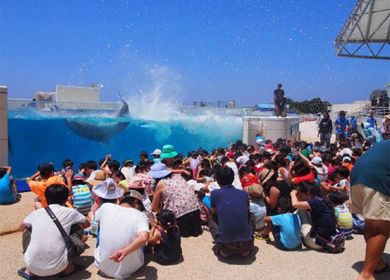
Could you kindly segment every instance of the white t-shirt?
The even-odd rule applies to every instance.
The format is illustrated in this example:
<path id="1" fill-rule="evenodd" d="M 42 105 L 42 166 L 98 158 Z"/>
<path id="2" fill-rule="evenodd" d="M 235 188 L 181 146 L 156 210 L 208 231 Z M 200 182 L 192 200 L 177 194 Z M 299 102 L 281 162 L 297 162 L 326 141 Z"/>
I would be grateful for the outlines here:
<path id="1" fill-rule="evenodd" d="M 68 265 L 67 252 L 63 238 L 59 230 L 48 214 L 45 209 L 41 208 L 33 212 L 26 217 L 23 222 L 27 227 L 32 228 L 31 240 L 27 250 L 24 255 L 24 261 L 29 271 L 38 276 L 49 276 L 57 274 L 63 271 Z M 71 226 L 74 224 L 85 222 L 85 217 L 73 209 L 56 204 L 51 204 L 49 207 L 58 219 L 67 234 L 69 234 Z"/>
<path id="2" fill-rule="evenodd" d="M 233 162 L 230 161 L 225 164 L 232 169 L 234 173 L 234 180 L 232 184 L 236 189 L 242 190 L 242 186 L 240 180 L 237 165 Z"/>
<path id="3" fill-rule="evenodd" d="M 125 259 L 118 263 L 109 259 L 115 251 L 124 248 L 132 243 L 140 233 L 149 231 L 148 219 L 145 214 L 135 209 L 123 207 L 112 203 L 105 203 L 96 211 L 95 220 L 100 224 L 99 235 L 99 244 L 94 253 L 96 266 L 106 275 L 117 279 L 123 279 L 127 278 L 144 264 L 144 255 L 141 248 L 127 256 Z"/>

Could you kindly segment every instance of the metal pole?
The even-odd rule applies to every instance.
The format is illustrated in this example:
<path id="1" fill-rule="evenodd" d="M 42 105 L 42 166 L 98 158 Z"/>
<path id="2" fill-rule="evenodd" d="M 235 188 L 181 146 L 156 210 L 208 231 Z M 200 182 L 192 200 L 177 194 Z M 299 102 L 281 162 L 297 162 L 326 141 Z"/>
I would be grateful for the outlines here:
<path id="1" fill-rule="evenodd" d="M 8 123 L 7 112 L 8 108 L 7 104 L 8 100 L 7 95 L 7 87 L 5 86 L 0 86 L 0 166 L 4 166 L 8 165 Z"/>

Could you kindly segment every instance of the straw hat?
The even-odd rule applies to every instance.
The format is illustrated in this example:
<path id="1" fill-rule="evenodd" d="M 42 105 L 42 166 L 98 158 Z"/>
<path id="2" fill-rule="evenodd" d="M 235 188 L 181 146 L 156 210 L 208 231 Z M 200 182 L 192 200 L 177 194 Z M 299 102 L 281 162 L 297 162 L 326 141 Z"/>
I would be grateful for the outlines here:
<path id="1" fill-rule="evenodd" d="M 107 176 L 106 175 L 104 171 L 100 170 L 98 171 L 96 171 L 94 178 L 91 180 L 87 180 L 87 182 L 93 186 L 96 186 L 103 183 L 106 179 Z"/>

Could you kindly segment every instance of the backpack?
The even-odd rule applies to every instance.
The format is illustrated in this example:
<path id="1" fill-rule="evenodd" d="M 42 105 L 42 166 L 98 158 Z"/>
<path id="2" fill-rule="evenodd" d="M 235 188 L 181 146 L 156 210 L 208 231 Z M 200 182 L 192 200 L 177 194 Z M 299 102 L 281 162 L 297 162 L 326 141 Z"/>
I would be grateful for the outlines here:
<path id="1" fill-rule="evenodd" d="M 342 233 L 337 230 L 335 234 L 328 240 L 324 238 L 319 235 L 316 236 L 316 243 L 321 246 L 323 247 L 323 249 L 329 253 L 335 254 L 344 252 L 345 246 L 345 237 Z"/>

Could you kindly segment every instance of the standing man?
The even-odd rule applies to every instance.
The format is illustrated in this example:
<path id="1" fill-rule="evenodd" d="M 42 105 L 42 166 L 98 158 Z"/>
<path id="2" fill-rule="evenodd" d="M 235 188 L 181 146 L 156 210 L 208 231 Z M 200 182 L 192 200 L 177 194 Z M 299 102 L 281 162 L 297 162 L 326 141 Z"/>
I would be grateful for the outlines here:
<path id="1" fill-rule="evenodd" d="M 375 144 L 365 154 L 361 156 L 352 170 L 351 175 L 351 203 L 350 208 L 352 213 L 364 215 L 365 221 L 365 225 L 364 236 L 366 243 L 365 263 L 358 279 L 361 280 L 371 280 L 375 279 L 374 274 L 390 271 L 390 265 L 384 262 L 383 257 L 383 253 L 390 234 L 390 164 L 389 160 L 390 156 L 390 141 L 386 140 Z"/>
<path id="2" fill-rule="evenodd" d="M 282 116 L 282 117 L 285 116 L 285 103 L 286 103 L 284 95 L 285 94 L 283 89 L 282 88 L 282 84 L 278 84 L 276 90 L 274 90 L 274 94 L 273 98 L 274 102 L 274 108 L 275 114 L 277 117 Z"/>
<path id="3" fill-rule="evenodd" d="M 322 146 L 324 146 L 325 145 L 328 149 L 330 146 L 330 140 L 333 128 L 332 122 L 330 118 L 329 114 L 327 111 L 323 114 L 323 118 L 320 121 L 318 125 L 319 132 L 318 133 L 320 137 L 320 141 Z"/>
<path id="4" fill-rule="evenodd" d="M 336 140 L 338 141 L 346 139 L 348 135 L 348 132 L 350 124 L 348 119 L 346 117 L 346 113 L 345 111 L 341 111 L 340 110 L 339 115 L 335 122 L 336 132 Z"/>
<path id="5" fill-rule="evenodd" d="M 367 126 L 370 127 L 377 129 L 378 128 L 377 125 L 377 121 L 374 115 L 374 111 L 370 111 L 369 115 L 366 121 L 369 125 Z"/>

